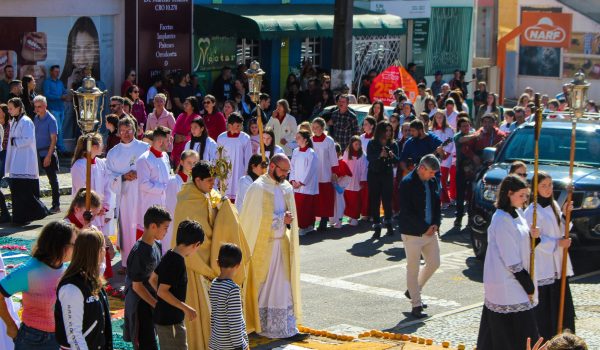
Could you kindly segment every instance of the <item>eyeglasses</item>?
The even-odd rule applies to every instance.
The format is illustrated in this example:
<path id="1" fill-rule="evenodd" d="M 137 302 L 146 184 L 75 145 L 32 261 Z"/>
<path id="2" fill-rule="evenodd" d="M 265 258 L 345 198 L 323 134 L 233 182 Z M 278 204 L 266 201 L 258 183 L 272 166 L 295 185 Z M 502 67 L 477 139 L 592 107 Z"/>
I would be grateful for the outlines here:
<path id="1" fill-rule="evenodd" d="M 527 173 L 514 173 L 517 175 L 521 177 L 525 178 L 527 177 Z"/>
<path id="2" fill-rule="evenodd" d="M 278 168 L 283 172 L 287 174 L 288 173 L 290 173 L 291 169 L 285 169 L 279 166 L 278 164 L 274 163 L 275 167 Z"/>

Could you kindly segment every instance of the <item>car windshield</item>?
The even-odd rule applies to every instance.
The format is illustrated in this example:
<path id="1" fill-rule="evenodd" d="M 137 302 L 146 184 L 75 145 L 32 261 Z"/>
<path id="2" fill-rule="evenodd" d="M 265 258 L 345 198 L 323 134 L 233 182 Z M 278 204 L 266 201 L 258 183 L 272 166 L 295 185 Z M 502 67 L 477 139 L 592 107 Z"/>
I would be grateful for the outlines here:
<path id="1" fill-rule="evenodd" d="M 542 128 L 539 144 L 539 158 L 540 162 L 564 165 L 569 163 L 570 155 L 570 151 L 571 129 Z M 500 162 L 508 162 L 519 160 L 529 162 L 533 162 L 534 158 L 534 128 L 523 128 L 517 130 L 505 147 L 500 156 Z M 575 161 L 577 166 L 600 167 L 600 130 L 593 131 L 583 130 L 577 130 L 576 135 L 576 144 Z"/>

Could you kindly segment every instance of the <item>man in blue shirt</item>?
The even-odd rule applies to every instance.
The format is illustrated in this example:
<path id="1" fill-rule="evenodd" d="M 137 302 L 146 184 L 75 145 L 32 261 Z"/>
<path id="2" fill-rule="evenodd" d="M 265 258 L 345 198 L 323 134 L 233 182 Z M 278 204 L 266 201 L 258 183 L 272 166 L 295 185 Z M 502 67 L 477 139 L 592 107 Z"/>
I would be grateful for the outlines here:
<path id="1" fill-rule="evenodd" d="M 64 111 L 65 109 L 64 102 L 68 100 L 67 90 L 65 88 L 62 81 L 58 79 L 60 73 L 60 69 L 58 65 L 54 65 L 50 67 L 50 78 L 44 80 L 43 87 L 43 95 L 47 98 L 48 104 L 48 108 L 53 116 L 55 117 L 57 125 L 58 135 L 57 147 L 60 152 L 64 152 L 64 148 L 62 127 L 64 122 Z"/>
<path id="2" fill-rule="evenodd" d="M 52 214 L 60 212 L 60 200 L 59 185 L 57 177 L 58 165 L 58 157 L 56 151 L 57 136 L 58 132 L 57 127 L 57 122 L 55 118 L 47 109 L 47 102 L 45 96 L 36 96 L 33 101 L 34 103 L 35 117 L 33 121 L 35 128 L 36 146 L 41 166 L 47 174 L 52 191 L 52 206 L 50 210 Z"/>
<path id="3" fill-rule="evenodd" d="M 411 168 L 416 164 L 418 164 L 423 156 L 434 153 L 442 153 L 441 139 L 431 132 L 425 132 L 423 122 L 417 119 L 410 122 L 410 129 L 411 137 L 406 142 L 403 147 L 400 159 L 400 166 L 402 170 Z"/>

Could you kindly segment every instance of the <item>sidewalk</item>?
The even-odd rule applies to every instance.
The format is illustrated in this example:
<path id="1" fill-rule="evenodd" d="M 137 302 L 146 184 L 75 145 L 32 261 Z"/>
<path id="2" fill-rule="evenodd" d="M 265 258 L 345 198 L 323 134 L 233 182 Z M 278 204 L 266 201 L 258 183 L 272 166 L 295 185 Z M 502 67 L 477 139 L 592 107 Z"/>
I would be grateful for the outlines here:
<path id="1" fill-rule="evenodd" d="M 60 195 L 70 195 L 72 186 L 70 171 L 70 167 L 71 159 L 65 158 L 60 158 L 60 167 L 59 174 L 57 174 L 60 190 Z M 42 169 L 42 174 L 39 179 L 40 185 L 40 197 L 51 197 L 51 190 L 49 182 L 47 177 Z M 2 188 L 0 190 L 7 200 L 11 200 L 11 194 L 9 188 Z"/>

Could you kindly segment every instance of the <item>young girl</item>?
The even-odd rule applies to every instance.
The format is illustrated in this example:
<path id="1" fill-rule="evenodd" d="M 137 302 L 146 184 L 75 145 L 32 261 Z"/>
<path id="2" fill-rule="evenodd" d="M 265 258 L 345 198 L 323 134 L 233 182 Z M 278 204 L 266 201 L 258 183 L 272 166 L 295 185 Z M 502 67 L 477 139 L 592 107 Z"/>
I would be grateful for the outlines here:
<path id="1" fill-rule="evenodd" d="M 265 174 L 266 170 L 263 166 L 262 157 L 260 154 L 255 154 L 250 157 L 250 160 L 248 164 L 247 173 L 239 179 L 238 184 L 238 189 L 236 195 L 236 201 L 235 205 L 239 213 L 241 213 L 245 196 L 251 184 L 261 175 Z"/>
<path id="2" fill-rule="evenodd" d="M 553 185 L 552 178 L 545 172 L 539 171 L 538 178 L 537 225 L 540 230 L 541 243 L 535 248 L 535 276 L 537 280 L 539 304 L 535 309 L 535 314 L 540 334 L 545 339 L 550 339 L 557 331 L 560 290 L 562 271 L 562 261 L 565 248 L 569 248 L 572 240 L 563 238 L 565 230 L 565 224 L 564 214 L 567 208 L 567 202 L 561 209 L 553 197 Z M 575 333 L 575 310 L 569 284 L 567 278 L 563 324 L 563 329 L 569 329 Z M 531 203 L 525 211 L 525 217 L 530 225 L 533 220 L 533 203 Z M 572 276 L 573 272 L 570 260 L 567 256 L 567 276 Z"/>
<path id="3" fill-rule="evenodd" d="M 177 202 L 177 196 L 183 185 L 188 182 L 188 180 L 191 176 L 192 169 L 199 160 L 199 156 L 197 152 L 193 150 L 187 149 L 181 153 L 180 162 L 175 175 L 171 176 L 166 190 L 166 207 L 173 218 Z M 161 249 L 163 256 L 172 247 L 173 231 L 173 222 L 171 222 L 169 226 L 166 234 L 161 243 L 162 245 Z"/>
<path id="4" fill-rule="evenodd" d="M 330 137 L 324 134 L 326 122 L 321 117 L 313 119 L 311 126 L 313 132 L 312 143 L 319 162 L 319 170 L 318 174 L 319 188 L 315 214 L 316 216 L 320 217 L 320 221 L 318 231 L 325 231 L 327 227 L 328 218 L 333 216 L 334 212 L 334 204 L 335 198 L 334 194 L 333 181 L 335 181 L 335 176 L 333 173 L 334 168 L 338 166 L 338 158 L 335 149 L 335 141 Z"/>
<path id="5" fill-rule="evenodd" d="M 191 139 L 185 144 L 184 150 L 194 150 L 198 155 L 200 160 L 205 160 L 212 163 L 217 158 L 217 143 L 209 135 L 203 119 L 201 118 L 196 118 L 191 123 L 190 129 L 191 131 Z"/>
<path id="6" fill-rule="evenodd" d="M 79 137 L 72 160 L 71 174 L 72 180 L 72 192 L 74 197 L 80 189 L 86 187 L 86 172 L 87 158 L 86 145 L 88 140 L 92 141 L 91 155 L 92 159 L 91 170 L 91 189 L 100 195 L 102 207 L 92 224 L 102 231 L 105 236 L 109 236 L 113 235 L 115 230 L 114 217 L 114 212 L 116 205 L 116 196 L 113 192 L 111 186 L 113 182 L 112 172 L 107 167 L 105 159 L 98 158 L 102 153 L 103 147 L 102 136 L 96 132 L 92 134 L 84 135 Z"/>
<path id="7" fill-rule="evenodd" d="M 318 174 L 319 170 L 319 164 L 316 153 L 312 148 L 311 136 L 309 132 L 304 130 L 299 130 L 296 136 L 296 141 L 299 147 L 294 149 L 291 161 L 290 183 L 293 187 L 298 216 L 299 235 L 305 235 L 306 233 L 314 231 L 315 213 L 316 198 L 319 192 Z"/>
<path id="8" fill-rule="evenodd" d="M 112 350 L 112 330 L 108 298 L 103 286 L 102 268 L 105 249 L 103 236 L 98 230 L 88 229 L 81 232 L 76 239 L 73 251 L 72 261 L 60 281 L 57 288 L 57 302 L 55 308 L 56 330 L 56 338 L 61 348 L 67 349 L 72 348 L 83 348 L 107 350 Z"/>
<path id="9" fill-rule="evenodd" d="M 363 134 L 360 135 L 361 146 L 364 151 L 366 152 L 367 147 L 368 143 L 372 140 L 373 136 L 373 133 L 375 129 L 377 122 L 374 117 L 370 116 L 367 116 L 364 120 L 362 125 L 363 129 Z"/>
<path id="10" fill-rule="evenodd" d="M 120 143 L 120 138 L 118 134 L 118 127 L 119 117 L 114 114 L 110 114 L 106 116 L 106 127 L 108 130 L 107 145 L 106 143 L 105 155 L 115 146 Z"/>
<path id="11" fill-rule="evenodd" d="M 452 169 L 452 162 L 455 156 L 455 147 L 453 141 L 444 147 L 444 155 L 441 160 L 441 166 L 440 170 L 441 174 L 441 183 L 442 189 L 440 197 L 442 204 L 441 210 L 445 210 L 449 207 L 449 203 L 454 199 L 452 195 L 452 188 L 455 194 L 456 182 L 455 176 L 456 174 L 455 169 Z M 438 110 L 435 114 L 431 124 L 432 124 L 432 132 L 443 142 L 454 137 L 454 130 L 448 125 L 444 111 Z M 448 178 L 450 182 L 450 186 L 448 186 Z"/>
<path id="12" fill-rule="evenodd" d="M 266 159 L 270 159 L 272 155 L 280 153 L 284 153 L 284 150 L 278 145 L 274 142 L 275 136 L 274 130 L 270 128 L 266 128 L 263 133 L 263 139 L 265 150 Z M 260 154 L 260 146 L 257 153 Z"/>
<path id="13" fill-rule="evenodd" d="M 393 136 L 392 136 L 394 140 L 398 140 L 400 135 L 400 120 L 398 115 L 396 114 L 392 114 L 389 118 L 389 122 L 392 127 L 393 131 Z"/>
<path id="14" fill-rule="evenodd" d="M 252 118 L 249 122 L 248 127 L 249 135 L 251 140 L 252 148 L 252 154 L 256 154 L 260 153 L 260 137 L 258 123 L 256 118 Z"/>
<path id="15" fill-rule="evenodd" d="M 348 166 L 352 174 L 350 181 L 345 189 L 344 194 L 345 205 L 344 214 L 349 217 L 351 226 L 357 226 L 363 207 L 366 207 L 368 213 L 368 192 L 363 189 L 367 187 L 367 161 L 363 151 L 361 139 L 355 135 L 350 140 L 350 142 L 344 154 L 343 159 Z M 364 197 L 365 191 L 367 200 Z"/>
<path id="16" fill-rule="evenodd" d="M 537 289 L 530 276 L 530 246 L 531 238 L 538 238 L 540 234 L 540 229 L 529 226 L 520 209 L 527 202 L 529 195 L 528 183 L 516 175 L 509 175 L 501 182 L 495 205 L 497 209 L 494 214 L 488 229 L 488 243 L 483 276 L 485 299 L 477 343 L 477 349 L 521 349 L 526 342 L 527 338 L 538 339 L 539 335 L 533 308 L 537 305 Z"/>
<path id="17" fill-rule="evenodd" d="M 353 174 L 347 163 L 343 160 L 341 147 L 337 142 L 335 145 L 335 149 L 338 156 L 338 166 L 334 168 L 333 173 L 337 176 L 334 182 L 335 196 L 335 204 L 333 220 L 332 221 L 334 228 L 341 229 L 345 208 L 345 204 L 344 195 L 345 189 L 349 184 L 353 176 Z"/>
<path id="18" fill-rule="evenodd" d="M 505 112 L 504 113 L 504 120 L 500 126 L 499 129 L 503 132 L 507 134 L 510 133 L 511 129 L 511 125 L 515 120 L 515 114 L 513 110 L 512 109 Z"/>

